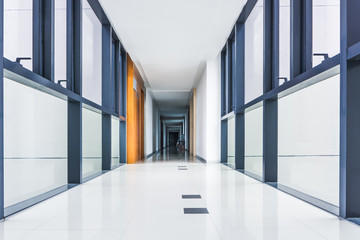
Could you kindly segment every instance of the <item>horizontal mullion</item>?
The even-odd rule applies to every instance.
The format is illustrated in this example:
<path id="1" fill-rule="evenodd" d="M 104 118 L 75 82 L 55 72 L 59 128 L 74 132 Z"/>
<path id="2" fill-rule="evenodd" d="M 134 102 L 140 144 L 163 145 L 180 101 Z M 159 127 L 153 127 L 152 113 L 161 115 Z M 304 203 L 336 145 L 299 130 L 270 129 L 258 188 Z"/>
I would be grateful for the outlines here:
<path id="1" fill-rule="evenodd" d="M 236 109 L 235 113 L 240 113 L 245 112 L 246 109 L 251 108 L 255 108 L 260 105 L 262 101 L 276 98 L 280 95 L 282 97 L 305 88 L 332 76 L 340 73 L 340 54 L 337 55 L 327 60 L 315 67 L 301 74 L 290 80 L 278 87 L 266 93 L 243 105 Z M 316 79 L 318 75 L 320 78 Z M 308 80 L 315 79 L 312 81 Z"/>
<path id="2" fill-rule="evenodd" d="M 90 106 L 95 109 L 104 113 L 118 117 L 118 114 L 111 110 L 97 104 L 53 82 L 23 67 L 19 64 L 11 61 L 5 58 L 4 59 L 4 77 L 8 77 L 12 80 L 18 82 L 27 86 L 41 91 L 49 94 L 53 96 L 58 97 L 65 100 L 76 101 Z"/>

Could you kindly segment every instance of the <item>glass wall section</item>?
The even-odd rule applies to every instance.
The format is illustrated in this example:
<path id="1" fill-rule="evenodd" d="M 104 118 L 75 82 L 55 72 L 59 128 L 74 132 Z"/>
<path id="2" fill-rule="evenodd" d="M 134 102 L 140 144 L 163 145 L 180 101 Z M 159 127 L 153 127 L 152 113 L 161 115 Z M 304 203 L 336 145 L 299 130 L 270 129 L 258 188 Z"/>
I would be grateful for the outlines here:
<path id="1" fill-rule="evenodd" d="M 65 80 L 67 79 L 66 74 L 66 35 L 67 37 L 66 30 L 67 32 L 66 25 L 66 0 L 55 0 L 55 49 L 54 53 L 55 57 L 55 72 L 54 77 L 55 77 L 54 81 L 57 83 L 58 80 Z"/>
<path id="2" fill-rule="evenodd" d="M 340 52 L 340 0 L 313 0 L 313 53 L 323 53 L 328 54 L 330 58 Z M 316 66 L 324 60 L 324 57 L 320 56 L 313 56 L 313 66 Z"/>
<path id="3" fill-rule="evenodd" d="M 245 173 L 249 174 L 261 179 L 263 174 L 262 175 L 263 169 L 263 107 L 261 106 L 257 108 L 249 111 L 245 113 Z"/>
<path id="4" fill-rule="evenodd" d="M 286 77 L 288 80 L 290 77 L 290 0 L 280 0 L 279 5 L 280 8 L 279 13 L 279 77 Z M 285 80 L 280 80 L 279 85 L 281 85 L 284 81 Z"/>
<path id="5" fill-rule="evenodd" d="M 87 108 L 83 106 L 82 111 L 82 177 L 85 178 L 92 175 L 102 172 L 102 115 Z"/>
<path id="6" fill-rule="evenodd" d="M 227 132 L 228 140 L 228 152 L 227 162 L 230 167 L 234 168 L 236 167 L 235 164 L 235 117 L 232 117 L 228 119 L 228 134 Z"/>
<path id="7" fill-rule="evenodd" d="M 337 206 L 339 205 L 339 111 L 339 92 L 339 74 L 321 82 L 279 99 L 278 104 L 278 155 L 278 183 L 330 203 Z"/>
<path id="8" fill-rule="evenodd" d="M 112 115 L 111 124 L 111 165 L 114 166 L 118 164 L 119 164 L 120 150 L 120 133 L 119 118 L 113 117 Z"/>
<path id="9" fill-rule="evenodd" d="M 33 0 L 4 0 L 4 57 L 12 61 L 15 61 L 17 57 L 27 57 L 32 58 L 33 38 L 32 40 L 33 34 L 32 35 L 33 27 Z M 32 71 L 32 60 L 22 60 L 21 63 L 22 65 Z"/>
<path id="10" fill-rule="evenodd" d="M 102 25 L 90 6 L 87 0 L 83 0 L 83 25 L 82 32 L 83 30 L 82 43 L 82 95 L 86 98 L 100 105 L 101 105 L 102 101 L 102 60 Z"/>
<path id="11" fill-rule="evenodd" d="M 259 0 L 256 4 L 245 23 L 245 103 L 246 103 L 262 95 L 263 91 L 263 0 Z"/>
<path id="12" fill-rule="evenodd" d="M 5 196 L 5 207 L 21 202 L 67 184 L 67 101 L 58 98 L 26 86 L 4 77 L 4 164 Z"/>

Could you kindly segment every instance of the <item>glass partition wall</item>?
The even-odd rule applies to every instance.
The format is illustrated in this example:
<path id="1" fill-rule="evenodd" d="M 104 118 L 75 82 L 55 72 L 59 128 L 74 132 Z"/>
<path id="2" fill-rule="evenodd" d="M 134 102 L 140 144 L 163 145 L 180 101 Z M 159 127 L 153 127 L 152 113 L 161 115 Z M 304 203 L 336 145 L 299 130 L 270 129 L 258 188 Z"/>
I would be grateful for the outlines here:
<path id="1" fill-rule="evenodd" d="M 227 163 L 231 168 L 235 168 L 235 117 L 232 117 L 228 119 L 228 134 L 227 132 L 228 140 L 228 148 L 227 152 L 228 156 L 227 157 Z"/>
<path id="2" fill-rule="evenodd" d="M 341 88 L 340 59 L 338 55 L 340 51 L 340 0 L 294 1 L 291 5 L 289 0 L 271 1 L 251 1 L 245 6 L 228 38 L 227 42 L 222 51 L 221 64 L 222 87 L 226 90 L 229 67 L 239 70 L 232 81 L 236 83 L 232 98 L 236 107 L 232 113 L 222 112 L 222 125 L 222 135 L 228 138 L 222 138 L 221 151 L 228 154 L 221 154 L 221 161 L 229 165 L 236 164 L 232 159 L 233 153 L 238 165 L 234 167 L 247 175 L 281 189 L 337 215 L 341 212 L 341 165 L 340 134 L 345 128 L 341 128 L 340 110 L 341 106 Z M 229 97 L 222 91 L 221 105 L 224 110 Z M 231 53 L 236 56 L 228 57 L 229 45 L 235 39 Z M 300 28 L 304 20 L 309 23 Z M 234 125 L 236 119 L 236 132 Z"/>
<path id="3" fill-rule="evenodd" d="M 4 194 L 4 205 L 0 205 L 4 210 L 4 215 L 0 214 L 0 219 L 35 204 L 120 165 L 120 122 L 126 122 L 126 113 L 123 107 L 120 112 L 118 106 L 126 106 L 126 90 L 113 87 L 108 105 L 102 104 L 102 85 L 111 86 L 125 86 L 126 76 L 124 69 L 126 53 L 113 30 L 106 33 L 102 31 L 103 24 L 111 27 L 101 8 L 92 8 L 87 0 L 79 1 L 57 0 L 53 1 L 11 0 L 4 0 L 4 33 L 0 33 L 4 39 L 3 74 L 3 96 L 0 101 L 3 106 L 3 126 L 4 136 L 2 142 L 4 149 L 4 185 L 0 185 Z M 102 67 L 109 69 L 117 69 L 114 75 L 107 78 L 102 76 Z M 67 19 L 69 8 L 68 4 L 72 4 L 71 9 L 73 18 L 81 21 L 74 21 Z M 104 54 L 117 61 L 103 63 Z M 102 43 L 103 34 L 109 34 L 110 42 Z M 83 69 L 82 75 L 73 69 Z M 108 159 L 103 159 L 104 150 L 106 155 Z M 122 128 L 121 132 L 125 134 L 127 130 Z M 103 148 L 104 143 L 112 145 Z M 83 31 L 75 31 L 80 27 Z M 119 111 L 122 117 L 120 121 Z"/>
<path id="4" fill-rule="evenodd" d="M 67 185 L 67 101 L 16 82 L 8 78 L 4 78 L 4 156 L 5 204 L 5 208 L 62 186 Z"/>
<path id="5" fill-rule="evenodd" d="M 96 174 L 100 173 L 102 170 L 102 116 L 100 115 L 102 114 L 90 109 L 84 105 L 82 108 L 82 177 L 83 179 Z"/>
<path id="6" fill-rule="evenodd" d="M 263 167 L 263 137 L 262 132 L 263 126 L 263 106 L 257 107 L 259 108 L 248 110 L 245 114 L 245 173 L 254 176 L 255 178 L 262 179 Z"/>
<path id="7" fill-rule="evenodd" d="M 339 207 L 339 125 L 340 115 L 339 111 L 340 95 L 340 87 L 339 74 L 320 82 L 283 97 L 279 99 L 278 108 L 278 183 L 285 186 L 330 203 Z"/>

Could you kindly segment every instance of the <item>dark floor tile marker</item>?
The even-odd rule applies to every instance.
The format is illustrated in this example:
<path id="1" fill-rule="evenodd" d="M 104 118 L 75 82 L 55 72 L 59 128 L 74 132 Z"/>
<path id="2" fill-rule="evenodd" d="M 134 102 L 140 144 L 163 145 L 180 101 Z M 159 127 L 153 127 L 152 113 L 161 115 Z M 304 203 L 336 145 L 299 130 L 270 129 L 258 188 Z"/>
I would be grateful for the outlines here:
<path id="1" fill-rule="evenodd" d="M 209 214 L 208 209 L 206 208 L 184 208 L 184 214 Z"/>
<path id="2" fill-rule="evenodd" d="M 182 199 L 201 199 L 201 195 L 182 195 Z"/>

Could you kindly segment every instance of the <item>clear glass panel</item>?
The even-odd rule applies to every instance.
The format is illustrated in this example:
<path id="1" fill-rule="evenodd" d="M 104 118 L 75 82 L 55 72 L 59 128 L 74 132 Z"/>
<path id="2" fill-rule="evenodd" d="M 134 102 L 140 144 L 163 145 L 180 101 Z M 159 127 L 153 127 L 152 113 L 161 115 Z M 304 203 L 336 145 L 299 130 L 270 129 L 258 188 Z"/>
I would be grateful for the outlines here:
<path id="1" fill-rule="evenodd" d="M 328 53 L 330 58 L 340 52 L 340 0 L 313 0 L 313 53 Z M 315 66 L 322 62 L 324 58 L 320 56 L 313 56 L 313 66 Z"/>
<path id="2" fill-rule="evenodd" d="M 263 94 L 263 0 L 259 0 L 252 11 L 245 23 L 245 103 L 248 102 Z"/>
<path id="3" fill-rule="evenodd" d="M 112 131 L 111 138 L 111 153 L 112 157 L 111 164 L 113 166 L 119 163 L 119 153 L 120 155 L 119 148 L 120 141 L 119 137 L 120 133 L 119 122 L 119 118 L 112 117 L 111 122 L 111 133 Z"/>
<path id="4" fill-rule="evenodd" d="M 102 171 L 102 118 L 101 114 L 88 109 L 84 107 L 82 109 L 82 171 L 82 177 L 85 178 L 92 175 L 96 174 Z"/>
<path id="5" fill-rule="evenodd" d="M 339 108 L 339 92 L 339 74 L 331 78 L 301 90 L 297 92 L 282 98 L 278 102 L 278 137 L 279 141 L 278 150 L 278 183 L 338 206 L 339 204 Z"/>
<path id="6" fill-rule="evenodd" d="M 255 109 L 245 113 L 245 172 L 258 177 L 262 179 L 263 159 L 263 130 L 262 132 L 263 126 L 263 108 L 262 106 Z"/>
<path id="7" fill-rule="evenodd" d="M 54 51 L 55 59 L 55 82 L 57 83 L 58 80 L 65 80 L 67 79 L 66 74 L 66 35 L 67 37 L 66 30 L 66 0 L 55 0 L 55 53 Z"/>
<path id="8" fill-rule="evenodd" d="M 83 0 L 83 19 L 82 58 L 82 86 L 83 96 L 88 99 L 100 105 L 102 101 L 102 81 L 101 83 L 102 75 L 102 50 L 102 25 L 90 6 L 87 0 Z"/>
<path id="9" fill-rule="evenodd" d="M 228 119 L 228 153 L 227 162 L 230 167 L 234 168 L 236 167 L 235 164 L 235 117 L 232 117 Z"/>
<path id="10" fill-rule="evenodd" d="M 33 0 L 4 0 L 4 57 L 12 61 L 15 61 L 17 57 L 28 57 L 32 58 L 32 41 L 33 33 L 32 35 L 33 27 Z M 26 68 L 32 71 L 32 60 L 24 60 L 20 63 Z"/>
<path id="11" fill-rule="evenodd" d="M 280 0 L 279 27 L 279 77 L 285 77 L 289 79 L 290 77 L 290 0 Z M 284 82 L 280 80 L 279 85 L 280 85 Z"/>
<path id="12" fill-rule="evenodd" d="M 67 184 L 67 103 L 66 101 L 18 83 L 4 77 L 4 162 L 5 194 L 5 208 L 25 200 L 39 195 L 64 185 Z"/>

